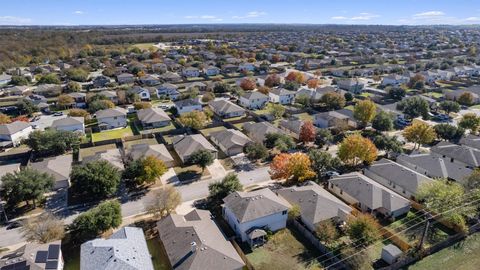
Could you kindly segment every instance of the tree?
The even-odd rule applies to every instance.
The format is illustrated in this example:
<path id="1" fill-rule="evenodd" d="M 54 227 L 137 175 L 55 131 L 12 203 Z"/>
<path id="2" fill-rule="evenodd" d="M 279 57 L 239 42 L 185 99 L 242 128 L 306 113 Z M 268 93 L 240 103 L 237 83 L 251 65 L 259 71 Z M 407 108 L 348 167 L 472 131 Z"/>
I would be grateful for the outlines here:
<path id="1" fill-rule="evenodd" d="M 321 221 L 317 226 L 315 231 L 318 238 L 327 245 L 330 244 L 338 238 L 338 233 L 335 225 L 332 220 L 328 219 L 328 220 Z"/>
<path id="2" fill-rule="evenodd" d="M 378 131 L 389 131 L 393 129 L 393 122 L 392 115 L 386 112 L 382 111 L 380 111 L 375 117 L 372 122 L 372 127 Z"/>
<path id="3" fill-rule="evenodd" d="M 49 73 L 49 74 L 44 75 L 39 78 L 38 83 L 39 84 L 60 84 L 61 82 L 57 74 L 53 73 Z"/>
<path id="4" fill-rule="evenodd" d="M 80 109 L 70 109 L 68 113 L 68 116 L 73 117 L 83 117 L 85 121 L 86 120 L 90 119 L 90 115 L 86 110 Z"/>
<path id="5" fill-rule="evenodd" d="M 285 112 L 285 107 L 283 105 L 279 104 L 271 104 L 270 109 L 269 107 L 269 112 L 275 117 L 273 118 L 280 119 L 282 117 Z"/>
<path id="6" fill-rule="evenodd" d="M 44 194 L 53 188 L 55 180 L 53 176 L 47 173 L 43 173 L 29 167 L 28 167 L 23 170 L 5 174 L 1 179 L 1 188 L 0 193 L 2 198 L 4 198 L 9 206 L 14 207 L 21 202 L 25 202 L 29 206 L 31 200 L 35 209 L 38 201 L 42 199 Z"/>
<path id="7" fill-rule="evenodd" d="M 465 231 L 467 230 L 465 219 L 465 216 L 473 216 L 476 212 L 478 205 L 471 204 L 466 206 L 466 196 L 464 188 L 458 183 L 449 181 L 446 179 L 440 179 L 433 181 L 429 181 L 420 185 L 417 192 L 416 197 L 417 200 L 421 201 L 424 206 L 431 211 L 441 214 L 441 218 L 446 220 L 457 226 L 461 229 Z M 455 207 L 455 211 L 448 211 L 454 209 Z"/>
<path id="8" fill-rule="evenodd" d="M 211 92 L 206 92 L 202 97 L 201 101 L 205 103 L 207 103 L 215 99 L 215 95 Z"/>
<path id="9" fill-rule="evenodd" d="M 373 162 L 376 158 L 378 154 L 378 151 L 376 147 L 372 142 L 372 141 L 358 134 L 354 134 L 347 137 L 342 141 L 339 147 L 338 152 L 338 157 L 346 164 L 352 166 L 356 166 L 360 163 L 365 163 L 369 164 Z"/>
<path id="10" fill-rule="evenodd" d="M 425 77 L 420 74 L 416 74 L 416 75 L 412 77 L 408 83 L 408 87 L 411 88 L 413 88 L 418 90 L 422 90 L 424 88 L 425 84 Z"/>
<path id="11" fill-rule="evenodd" d="M 164 217 L 174 211 L 177 206 L 181 204 L 181 196 L 176 189 L 172 186 L 166 186 L 161 189 L 155 191 L 153 199 L 150 201 L 146 207 L 146 209 L 149 213 L 153 214 L 157 217 Z"/>
<path id="12" fill-rule="evenodd" d="M 9 116 L 2 113 L 0 113 L 0 124 L 6 124 L 11 123 L 11 118 Z"/>
<path id="13" fill-rule="evenodd" d="M 22 76 L 12 76 L 10 83 L 17 86 L 24 86 L 29 84 L 29 80 L 26 77 Z"/>
<path id="14" fill-rule="evenodd" d="M 151 108 L 152 106 L 150 102 L 135 102 L 133 105 L 135 110 L 139 110 L 144 109 Z"/>
<path id="15" fill-rule="evenodd" d="M 21 230 L 26 240 L 30 242 L 37 242 L 43 244 L 45 244 L 56 240 L 60 240 L 64 237 L 65 229 L 63 221 L 59 219 L 50 212 L 45 212 L 38 216 L 29 218 L 24 222 L 23 222 Z"/>
<path id="16" fill-rule="evenodd" d="M 215 85 L 213 89 L 214 93 L 223 93 L 230 92 L 232 90 L 229 84 L 222 82 L 215 84 Z"/>
<path id="17" fill-rule="evenodd" d="M 265 140 L 264 142 L 266 147 L 270 149 L 275 148 L 279 151 L 284 152 L 294 148 L 296 146 L 294 140 L 288 135 L 281 133 L 267 133 L 265 136 Z"/>
<path id="18" fill-rule="evenodd" d="M 162 160 L 159 159 L 154 156 L 149 155 L 144 158 L 139 159 L 135 160 L 129 162 L 127 167 L 124 172 L 125 178 L 134 180 L 136 183 L 138 185 L 155 183 L 158 178 L 165 174 L 168 169 Z"/>
<path id="19" fill-rule="evenodd" d="M 75 103 L 75 102 L 74 98 L 68 95 L 67 95 L 64 94 L 57 97 L 57 106 L 60 108 L 65 108 L 69 107 Z"/>
<path id="20" fill-rule="evenodd" d="M 72 150 L 73 146 L 79 144 L 79 135 L 73 132 L 69 131 L 58 130 L 52 129 L 48 129 L 44 131 L 36 130 L 29 134 L 28 138 L 24 140 L 24 143 L 32 149 L 38 156 L 59 155 L 63 154 L 67 151 Z"/>
<path id="21" fill-rule="evenodd" d="M 203 128 L 207 122 L 207 118 L 204 112 L 198 111 L 194 111 L 182 114 L 179 118 L 179 122 L 183 124 L 186 127 L 198 130 Z"/>
<path id="22" fill-rule="evenodd" d="M 472 133 L 476 133 L 477 132 L 479 127 L 480 127 L 480 117 L 476 117 L 478 116 L 474 113 L 465 113 L 462 118 L 458 124 L 461 127 L 465 129 L 470 129 Z"/>
<path id="23" fill-rule="evenodd" d="M 275 87 L 280 85 L 281 79 L 277 74 L 271 74 L 266 77 L 264 85 L 271 88 L 271 87 Z"/>
<path id="24" fill-rule="evenodd" d="M 113 101 L 100 99 L 101 100 L 95 100 L 89 103 L 88 105 L 88 109 L 90 113 L 94 113 L 100 110 L 108 109 L 110 108 L 114 108 L 115 106 L 116 105 L 112 102 Z"/>
<path id="25" fill-rule="evenodd" d="M 116 228 L 121 225 L 122 221 L 121 207 L 119 201 L 106 201 L 91 209 L 83 213 L 76 217 L 70 226 L 70 230 L 75 239 L 81 242 L 94 238 L 108 230 L 114 228 Z"/>
<path id="26" fill-rule="evenodd" d="M 421 116 L 425 119 L 429 119 L 429 112 L 430 110 L 429 105 L 427 101 L 417 96 L 416 96 L 409 98 L 405 99 L 398 103 L 397 104 L 397 108 L 407 115 L 411 118 L 415 118 Z"/>
<path id="27" fill-rule="evenodd" d="M 312 121 L 305 121 L 302 125 L 300 129 L 299 138 L 299 140 L 305 144 L 310 142 L 314 142 L 316 137 L 316 129 L 313 125 Z"/>
<path id="28" fill-rule="evenodd" d="M 251 142 L 247 144 L 246 144 L 244 148 L 244 151 L 248 158 L 252 160 L 261 160 L 267 157 L 268 155 L 268 151 L 266 147 L 263 144 L 255 142 Z"/>
<path id="29" fill-rule="evenodd" d="M 360 122 L 362 126 L 365 126 L 373 120 L 376 114 L 376 107 L 375 103 L 369 100 L 360 100 L 362 101 L 358 101 L 354 108 L 354 118 Z"/>
<path id="30" fill-rule="evenodd" d="M 83 165 L 77 165 L 73 167 L 70 176 L 72 188 L 78 195 L 86 194 L 94 198 L 103 198 L 114 195 L 120 182 L 120 174 L 117 168 L 116 168 L 107 161 L 103 160 L 89 162 Z"/>
<path id="31" fill-rule="evenodd" d="M 268 96 L 270 91 L 270 88 L 266 86 L 261 86 L 257 88 L 257 91 L 263 94 Z"/>
<path id="32" fill-rule="evenodd" d="M 445 123 L 443 123 L 434 126 L 434 130 L 437 135 L 440 139 L 449 140 L 454 140 L 458 139 L 462 137 L 465 131 L 463 128 L 459 127 L 457 128 L 456 126 Z"/>
<path id="33" fill-rule="evenodd" d="M 314 89 L 318 87 L 320 85 L 320 81 L 317 79 L 311 79 L 307 81 L 307 84 L 308 88 Z"/>
<path id="34" fill-rule="evenodd" d="M 311 149 L 308 153 L 308 155 L 311 161 L 311 165 L 312 169 L 316 174 L 319 178 L 324 175 L 327 171 L 337 171 L 341 166 L 341 162 L 339 158 L 337 157 L 333 157 L 330 153 L 316 149 Z"/>
<path id="35" fill-rule="evenodd" d="M 353 100 L 354 97 L 352 93 L 348 92 L 347 91 L 344 95 L 345 100 L 348 102 L 353 101 Z"/>
<path id="36" fill-rule="evenodd" d="M 254 90 L 256 87 L 256 83 L 254 79 L 250 78 L 245 78 L 243 79 L 242 79 L 239 86 L 244 90 L 246 91 L 249 90 Z"/>
<path id="37" fill-rule="evenodd" d="M 376 137 L 375 135 L 373 142 L 378 149 L 385 150 L 387 153 L 387 157 L 391 152 L 399 154 L 403 152 L 403 150 L 402 143 L 398 140 L 396 136 L 388 137 L 390 136 L 381 135 L 377 135 Z"/>
<path id="38" fill-rule="evenodd" d="M 89 73 L 85 70 L 80 68 L 71 68 L 67 70 L 66 71 L 67 78 L 74 81 L 83 82 L 87 81 Z"/>
<path id="39" fill-rule="evenodd" d="M 434 129 L 426 123 L 421 121 L 413 121 L 412 125 L 409 126 L 404 129 L 403 134 L 403 135 L 407 141 L 415 143 L 414 144 L 414 149 L 416 149 L 418 144 L 418 148 L 423 144 L 427 144 L 431 143 L 436 137 L 436 134 Z"/>
<path id="40" fill-rule="evenodd" d="M 474 98 L 472 94 L 473 93 L 467 92 L 463 92 L 458 98 L 458 102 L 463 105 L 468 106 L 470 106 L 474 104 Z"/>
<path id="41" fill-rule="evenodd" d="M 304 107 L 309 107 L 311 104 L 311 100 L 309 95 L 305 94 L 301 94 L 295 97 L 295 102 L 298 104 L 302 105 Z"/>
<path id="42" fill-rule="evenodd" d="M 460 107 L 459 103 L 458 103 L 454 101 L 450 101 L 446 100 L 448 101 L 442 101 L 440 104 L 440 108 L 446 112 L 448 115 L 450 112 L 454 112 L 456 113 L 460 111 Z"/>
<path id="43" fill-rule="evenodd" d="M 388 92 L 388 97 L 394 100 L 398 100 L 397 101 L 401 100 L 405 97 L 406 93 L 405 89 L 398 87 L 394 87 L 396 88 L 391 88 Z"/>
<path id="44" fill-rule="evenodd" d="M 34 113 L 39 111 L 39 108 L 32 102 L 29 100 L 23 99 L 19 101 L 16 104 L 17 109 L 20 114 L 24 114 L 30 116 Z"/>
<path id="45" fill-rule="evenodd" d="M 78 92 L 81 90 L 81 86 L 78 82 L 70 81 L 70 83 L 69 81 L 65 87 L 64 91 L 65 93 Z"/>
<path id="46" fill-rule="evenodd" d="M 315 142 L 320 148 L 327 144 L 331 143 L 333 139 L 333 136 L 330 130 L 325 128 L 320 128 L 322 129 L 317 129 L 316 138 L 315 137 Z"/>
<path id="47" fill-rule="evenodd" d="M 209 191 L 209 195 L 208 200 L 215 205 L 220 206 L 223 198 L 236 191 L 242 191 L 243 187 L 239 180 L 237 175 L 233 173 L 228 173 L 222 180 L 218 182 L 210 183 L 208 187 Z"/>
<path id="48" fill-rule="evenodd" d="M 315 177 L 315 173 L 311 167 L 311 162 L 309 158 L 306 154 L 299 152 L 290 154 L 282 153 L 275 156 L 270 166 L 270 172 L 272 179 L 285 179 L 290 182 L 296 183 L 311 179 Z"/>
<path id="49" fill-rule="evenodd" d="M 292 204 L 292 205 L 288 211 L 288 219 L 291 220 L 295 220 L 301 216 L 301 209 L 299 205 L 297 204 Z"/>
<path id="50" fill-rule="evenodd" d="M 338 93 L 334 92 L 328 92 L 323 95 L 320 100 L 323 104 L 324 103 L 328 110 L 336 110 L 340 109 L 344 107 L 346 102 L 345 97 Z"/>
<path id="51" fill-rule="evenodd" d="M 214 159 L 214 158 L 213 154 L 209 151 L 204 149 L 200 149 L 191 154 L 188 158 L 187 161 L 188 164 L 193 164 L 197 165 L 202 169 L 202 173 L 204 172 L 205 168 L 213 163 Z"/>
<path id="52" fill-rule="evenodd" d="M 371 215 L 359 213 L 358 216 L 348 219 L 347 224 L 348 228 L 347 229 L 347 235 L 353 240 L 355 244 L 359 244 L 368 245 L 374 242 L 379 239 L 380 235 L 379 230 L 379 225 Z"/>

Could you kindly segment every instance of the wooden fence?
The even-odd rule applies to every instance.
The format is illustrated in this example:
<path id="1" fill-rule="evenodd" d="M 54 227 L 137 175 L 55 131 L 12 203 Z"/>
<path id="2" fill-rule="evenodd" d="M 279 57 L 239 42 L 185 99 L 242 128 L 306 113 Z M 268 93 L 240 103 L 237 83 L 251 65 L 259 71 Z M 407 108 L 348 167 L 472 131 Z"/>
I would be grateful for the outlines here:
<path id="1" fill-rule="evenodd" d="M 246 256 L 243 251 L 237 243 L 235 239 L 230 239 L 230 241 L 237 252 L 240 256 L 244 262 L 248 270 L 253 270 L 255 269 L 253 265 L 250 262 Z"/>

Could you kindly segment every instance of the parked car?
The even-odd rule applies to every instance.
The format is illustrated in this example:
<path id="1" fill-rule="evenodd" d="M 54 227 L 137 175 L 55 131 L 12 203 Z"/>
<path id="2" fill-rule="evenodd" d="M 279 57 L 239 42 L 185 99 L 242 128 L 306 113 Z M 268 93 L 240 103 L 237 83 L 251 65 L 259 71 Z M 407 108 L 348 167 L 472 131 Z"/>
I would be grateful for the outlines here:
<path id="1" fill-rule="evenodd" d="M 62 116 L 65 114 L 62 112 L 56 112 L 52 115 L 55 116 Z"/>
<path id="2" fill-rule="evenodd" d="M 6 230 L 10 230 L 21 227 L 23 225 L 20 222 L 15 221 L 8 223 L 8 225 L 6 226 Z"/>

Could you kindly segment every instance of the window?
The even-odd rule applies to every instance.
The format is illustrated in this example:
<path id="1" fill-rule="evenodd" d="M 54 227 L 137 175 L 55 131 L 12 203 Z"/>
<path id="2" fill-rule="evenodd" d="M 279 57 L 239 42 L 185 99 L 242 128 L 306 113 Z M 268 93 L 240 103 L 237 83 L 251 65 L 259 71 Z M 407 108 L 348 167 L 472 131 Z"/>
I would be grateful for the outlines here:
<path id="1" fill-rule="evenodd" d="M 117 117 L 114 117 L 114 120 L 117 120 Z"/>
<path id="2" fill-rule="evenodd" d="M 287 214 L 287 210 L 284 210 L 282 213 L 282 215 L 286 215 Z"/>

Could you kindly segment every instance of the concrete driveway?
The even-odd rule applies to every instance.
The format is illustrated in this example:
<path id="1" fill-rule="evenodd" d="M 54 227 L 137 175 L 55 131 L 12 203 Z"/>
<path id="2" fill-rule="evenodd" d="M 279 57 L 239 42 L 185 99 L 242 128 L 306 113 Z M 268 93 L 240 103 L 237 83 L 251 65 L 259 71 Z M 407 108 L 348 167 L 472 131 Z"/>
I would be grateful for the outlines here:
<path id="1" fill-rule="evenodd" d="M 163 185 L 171 184 L 175 185 L 180 182 L 173 168 L 171 168 L 163 175 L 162 175 L 160 179 L 161 179 Z"/>
<path id="2" fill-rule="evenodd" d="M 227 174 L 225 169 L 222 165 L 218 159 L 215 159 L 211 165 L 207 166 L 208 171 L 210 172 L 212 179 L 219 179 L 225 177 L 226 173 Z"/>

